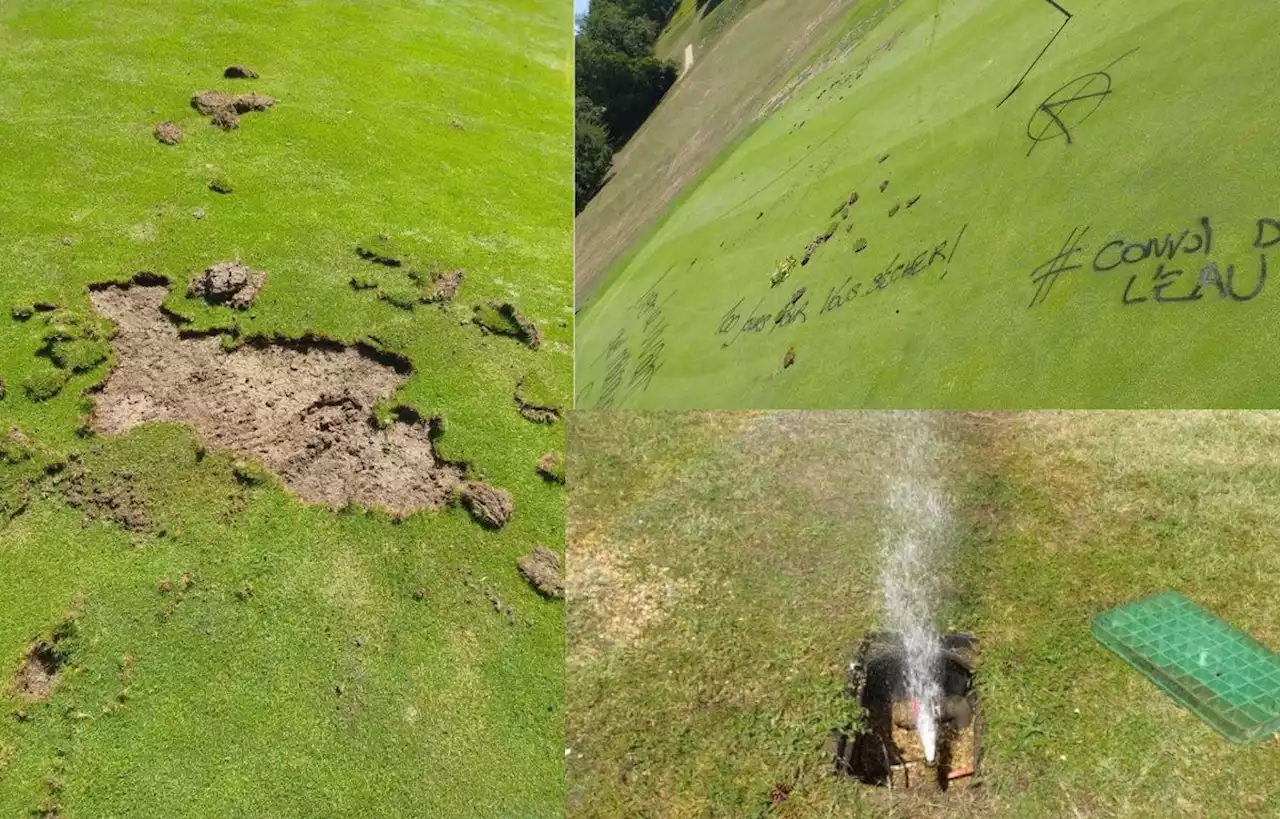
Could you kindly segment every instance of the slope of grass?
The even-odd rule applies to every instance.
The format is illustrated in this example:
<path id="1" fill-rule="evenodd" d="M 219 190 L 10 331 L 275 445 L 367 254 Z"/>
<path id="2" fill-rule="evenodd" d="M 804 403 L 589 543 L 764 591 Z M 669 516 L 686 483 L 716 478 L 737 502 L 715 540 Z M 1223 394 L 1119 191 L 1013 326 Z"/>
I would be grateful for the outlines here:
<path id="1" fill-rule="evenodd" d="M 1227 742 L 1094 641 L 1088 628 L 1093 613 L 1167 587 L 1180 590 L 1274 647 L 1280 640 L 1272 579 L 1280 568 L 1275 550 L 1280 418 L 1257 414 L 997 414 L 935 417 L 935 459 L 950 488 L 954 536 L 941 564 L 940 627 L 975 631 L 983 641 L 979 678 L 987 724 L 982 786 L 942 797 L 874 790 L 831 776 L 827 732 L 854 716 L 841 697 L 845 668 L 863 632 L 881 626 L 879 522 L 887 483 L 909 426 L 922 420 L 907 413 L 807 413 L 755 416 L 731 437 L 707 436 L 708 448 L 652 446 L 655 432 L 675 426 L 713 428 L 727 414 L 578 413 L 570 437 L 577 480 L 569 511 L 576 527 L 600 520 L 604 529 L 569 535 L 569 816 L 1223 816 L 1267 816 L 1279 809 L 1280 738 L 1240 747 Z M 631 461 L 642 450 L 651 473 L 669 476 L 641 496 L 613 508 L 579 511 L 576 496 L 616 480 L 615 459 Z M 581 437 L 595 442 L 583 452 L 573 442 Z"/>
<path id="2" fill-rule="evenodd" d="M 0 372 L 6 387 L 0 429 L 19 428 L 43 458 L 71 460 L 107 487 L 133 485 L 153 524 L 133 533 L 106 519 L 87 524 L 29 461 L 0 465 L 7 511 L 24 510 L 0 529 L 0 812 L 7 816 L 56 803 L 63 816 L 555 816 L 563 806 L 563 626 L 560 605 L 542 600 L 516 573 L 515 561 L 539 543 L 560 549 L 564 498 L 533 471 L 540 455 L 563 448 L 563 427 L 531 424 L 518 415 L 513 395 L 519 376 L 534 369 L 565 403 L 571 379 L 571 10 L 558 3 L 220 3 L 132 1 L 119 3 L 31 2 L 0 7 L 0 171 L 9 194 L 0 199 Z M 188 427 L 150 424 L 116 440 L 84 435 L 88 387 L 104 379 L 109 362 L 89 364 L 49 400 L 38 401 L 21 386 L 59 371 L 40 351 L 45 322 L 10 320 L 9 306 L 46 302 L 89 316 L 88 286 L 146 270 L 174 282 L 169 306 L 198 328 L 290 337 L 311 333 L 345 341 L 363 340 L 409 358 L 415 370 L 395 400 L 446 419 L 440 449 L 514 495 L 518 513 L 501 533 L 482 531 L 457 507 L 396 522 L 382 515 L 304 507 L 273 480 L 247 486 L 221 452 L 202 457 Z M 349 284 L 370 266 L 355 253 L 357 243 L 376 233 L 391 236 L 413 269 L 466 269 L 453 306 L 405 309 Z M 44 704 L 24 704 L 8 688 L 28 644 L 70 610 L 79 611 L 76 661 Z M 185 298 L 186 281 L 214 262 L 238 258 L 269 275 L 253 308 L 241 314 Z M 255 91 L 279 98 L 275 109 L 244 114 L 238 131 L 221 132 L 188 105 L 192 93 L 208 89 Z M 468 324 L 472 304 L 509 300 L 539 325 L 540 352 Z M 151 129 L 169 119 L 186 130 L 180 145 L 160 145 Z M 261 72 L 258 80 L 223 80 L 222 69 L 236 62 Z M 157 588 L 193 576 L 181 602 Z M 514 625 L 485 597 L 489 592 L 514 608 Z M 215 176 L 235 180 L 229 196 L 208 189 Z"/>
<path id="3" fill-rule="evenodd" d="M 1275 238 L 1270 208 L 1265 108 L 1259 108 L 1276 56 L 1266 48 L 1256 22 L 1276 19 L 1273 5 L 1249 3 L 1245 16 L 1199 0 L 1150 0 L 1121 7 L 1089 1 L 1071 7 L 1074 17 L 1014 95 L 997 107 L 1063 20 L 1041 1 L 993 4 L 954 0 L 942 4 L 902 3 L 843 56 L 805 84 L 706 173 L 609 275 L 608 285 L 579 316 L 579 383 L 584 407 L 1035 407 L 1267 406 L 1276 374 L 1268 369 L 1275 296 L 1259 274 Z M 635 304 L 652 291 L 663 305 L 660 355 L 645 357 L 644 321 Z M 778 287 L 769 285 L 777 260 L 799 256 L 835 219 L 838 230 Z M 1188 235 L 1177 258 L 1142 257 L 1151 238 L 1176 240 Z M 1029 135 L 1060 134 L 1042 103 L 1064 119 L 1072 136 L 1035 143 Z M 597 236 L 644 213 L 618 208 Z M 1070 269 L 1055 276 L 1049 260 L 1076 246 Z M 1202 217 L 1211 220 L 1211 248 L 1195 248 Z M 612 369 L 626 386 L 601 402 Z M 1076 103 L 1052 102 L 1064 87 L 1087 98 Z M 1133 263 L 1113 265 L 1111 256 L 1130 246 Z M 782 312 L 800 287 L 806 288 L 788 317 Z M 1218 286 L 1232 268 L 1234 287 Z M 794 366 L 781 366 L 793 346 Z"/>

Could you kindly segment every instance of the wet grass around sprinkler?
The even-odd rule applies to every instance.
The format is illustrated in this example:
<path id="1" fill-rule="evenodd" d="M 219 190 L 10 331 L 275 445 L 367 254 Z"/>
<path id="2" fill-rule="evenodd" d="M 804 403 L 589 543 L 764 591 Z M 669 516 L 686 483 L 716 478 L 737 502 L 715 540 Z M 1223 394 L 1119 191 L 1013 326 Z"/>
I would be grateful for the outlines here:
<path id="1" fill-rule="evenodd" d="M 0 173 L 12 195 L 0 198 L 0 643 L 0 815 L 95 816 L 558 816 L 563 806 L 563 609 L 522 578 L 516 563 L 539 545 L 562 551 L 565 488 L 537 472 L 540 457 L 564 451 L 564 423 L 531 423 L 517 411 L 516 385 L 526 378 L 546 404 L 567 407 L 571 381 L 571 89 L 568 6 L 541 0 L 496 6 L 482 2 L 428 8 L 397 3 L 221 4 L 215 15 L 200 3 L 20 4 L 0 8 Z M 150 421 L 117 436 L 93 431 L 93 388 L 108 378 L 117 354 L 90 303 L 90 286 L 128 281 L 144 270 L 143 284 L 170 288 L 164 307 L 189 334 L 215 333 L 226 349 L 281 341 L 318 352 L 353 344 L 408 374 L 375 410 L 384 424 L 442 419 L 432 445 L 471 479 L 510 491 L 517 510 L 501 530 L 482 529 L 459 503 L 397 517 L 377 510 L 304 504 L 256 461 L 205 445 L 187 424 Z M 353 285 L 373 264 L 356 250 L 370 236 L 387 236 L 403 256 L 403 271 L 465 271 L 450 296 L 392 300 Z M 187 295 L 188 283 L 228 259 L 267 276 L 243 309 Z M 15 682 L 32 649 L 68 620 L 77 632 L 46 698 L 29 698 Z M 278 103 L 223 131 L 191 107 L 192 94 L 207 90 L 271 95 Z M 473 306 L 509 302 L 537 328 L 539 349 L 484 331 L 472 322 Z M 166 120 L 182 131 L 169 145 L 152 134 Z M 234 63 L 251 67 L 258 78 L 225 78 Z"/>
<path id="2" fill-rule="evenodd" d="M 713 127 L 698 132 L 702 89 L 719 111 L 751 98 L 733 80 L 773 69 L 777 54 L 763 49 L 722 66 L 716 56 L 746 34 L 768 3 L 746 12 L 670 94 L 620 157 L 616 177 L 579 218 L 578 396 L 583 408 L 1098 407 L 1267 407 L 1274 401 L 1275 248 L 1280 245 L 1280 218 L 1272 205 L 1265 81 L 1280 64 L 1260 33 L 1280 19 L 1271 4 L 1249 2 L 1244 18 L 1206 0 L 1145 0 L 1120 6 L 1089 0 L 1068 4 L 1070 23 L 1047 2 L 860 3 L 822 35 L 821 53 L 793 56 L 794 74 L 744 115 L 750 122 L 703 157 Z M 663 155 L 672 174 L 630 176 L 645 155 Z M 810 257 L 779 286 L 769 281 L 780 259 Z M 794 367 L 780 363 L 794 345 Z M 1187 44 L 1188 26 L 1204 35 Z"/>
<path id="3" fill-rule="evenodd" d="M 940 608 L 943 628 L 975 632 L 983 642 L 978 677 L 986 723 L 982 779 L 977 788 L 930 795 L 874 789 L 831 776 L 828 731 L 856 716 L 841 696 L 846 666 L 863 634 L 880 626 L 879 531 L 884 475 L 904 420 L 887 413 L 754 415 L 730 423 L 726 414 L 615 414 L 574 415 L 570 456 L 568 743 L 571 816 L 1083 816 L 1266 816 L 1280 810 L 1280 789 L 1271 773 L 1280 762 L 1280 738 L 1233 746 L 1095 641 L 1089 629 L 1094 614 L 1160 590 L 1177 589 L 1272 648 L 1280 644 L 1280 610 L 1271 591 L 1277 563 L 1280 416 L 1248 414 L 969 414 L 938 419 L 939 461 L 951 489 L 955 528 Z"/>

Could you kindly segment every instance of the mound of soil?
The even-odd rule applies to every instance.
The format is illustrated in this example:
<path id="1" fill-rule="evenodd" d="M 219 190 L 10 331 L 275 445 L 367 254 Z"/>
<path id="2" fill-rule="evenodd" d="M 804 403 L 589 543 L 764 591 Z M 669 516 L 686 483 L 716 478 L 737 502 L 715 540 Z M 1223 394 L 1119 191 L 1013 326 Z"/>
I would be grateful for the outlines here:
<path id="1" fill-rule="evenodd" d="M 266 272 L 252 269 L 238 261 L 224 261 L 209 268 L 199 277 L 190 282 L 187 292 L 188 296 L 202 298 L 212 304 L 226 304 L 236 309 L 247 309 L 253 302 L 266 280 Z"/>
<path id="2" fill-rule="evenodd" d="M 257 72 L 243 65 L 234 65 L 227 67 L 224 71 L 224 78 L 234 78 L 255 79 L 260 76 Z"/>
<path id="3" fill-rule="evenodd" d="M 518 560 L 518 570 L 541 595 L 551 598 L 564 598 L 564 583 L 559 556 L 554 552 L 542 545 L 538 545 L 533 552 Z"/>
<path id="4" fill-rule="evenodd" d="M 475 519 L 483 525 L 490 528 L 502 528 L 507 522 L 514 510 L 514 502 L 508 491 L 477 482 L 470 482 L 464 486 L 461 495 L 462 502 Z"/>
<path id="5" fill-rule="evenodd" d="M 401 415 L 383 430 L 373 423 L 375 401 L 389 399 L 408 375 L 408 365 L 395 366 L 375 350 L 316 340 L 267 342 L 256 338 L 228 353 L 217 336 L 184 337 L 161 308 L 168 288 L 136 283 L 128 286 L 107 285 L 90 292 L 93 307 L 117 323 L 119 330 L 112 343 L 118 363 L 95 395 L 91 427 L 102 434 L 121 434 L 149 420 L 192 423 L 204 443 L 262 463 L 301 499 L 338 508 L 350 503 L 386 508 L 397 515 L 446 505 L 463 478 L 463 468 L 439 459 L 432 440 L 439 421 Z"/>
<path id="6" fill-rule="evenodd" d="M 179 125 L 172 122 L 162 122 L 155 127 L 154 134 L 155 138 L 160 142 L 167 145 L 174 145 L 179 143 L 183 137 L 183 132 Z"/>
<path id="7" fill-rule="evenodd" d="M 40 641 L 29 648 L 24 662 L 13 678 L 13 690 L 20 697 L 30 700 L 43 700 L 49 697 L 60 676 L 62 663 L 62 658 L 54 645 L 45 641 Z"/>

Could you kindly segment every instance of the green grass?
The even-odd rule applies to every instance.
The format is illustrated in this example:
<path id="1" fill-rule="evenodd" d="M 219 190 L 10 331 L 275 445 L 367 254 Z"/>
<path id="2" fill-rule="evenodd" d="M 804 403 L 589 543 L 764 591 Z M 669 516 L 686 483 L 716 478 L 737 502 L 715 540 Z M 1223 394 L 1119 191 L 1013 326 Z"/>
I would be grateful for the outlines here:
<path id="1" fill-rule="evenodd" d="M 564 447 L 563 426 L 531 424 L 518 415 L 512 396 L 522 375 L 536 369 L 547 393 L 566 405 L 571 385 L 571 10 L 544 0 L 498 4 L 165 2 L 41 2 L 0 8 L 0 172 L 10 193 L 0 201 L 0 304 L 15 305 L 19 318 L 0 317 L 0 429 L 21 428 L 31 444 L 7 444 L 0 472 L 5 510 L 20 513 L 0 529 L 0 813 L 17 817 L 51 799 L 64 816 L 556 816 L 563 807 L 563 617 L 519 578 L 515 561 L 538 543 L 561 548 L 564 492 L 536 475 L 538 457 Z M 215 451 L 204 457 L 186 426 L 149 424 L 115 440 L 85 434 L 89 388 L 107 375 L 99 337 L 85 328 L 90 283 L 126 280 L 142 270 L 174 282 L 168 306 L 198 328 L 293 338 L 311 333 L 345 341 L 363 340 L 409 358 L 415 370 L 394 401 L 446 419 L 440 451 L 514 494 L 518 512 L 502 532 L 483 531 L 459 507 L 393 521 L 384 515 L 304 506 L 276 481 Z M 356 254 L 357 243 L 384 233 L 413 269 L 464 268 L 467 274 L 453 306 L 404 308 L 350 284 L 373 265 Z M 153 524 L 134 533 L 71 508 L 40 467 L 70 458 L 106 487 L 132 483 Z M 31 641 L 78 608 L 75 664 L 44 704 L 23 705 L 7 686 Z M 215 262 L 239 257 L 269 278 L 249 311 L 209 307 L 184 295 L 187 281 Z M 223 133 L 188 106 L 192 93 L 208 89 L 259 91 L 280 100 L 271 111 L 244 114 L 238 130 Z M 508 300 L 540 327 L 542 350 L 481 333 L 470 321 L 473 304 Z M 514 627 L 466 582 L 470 575 L 515 608 Z M 151 130 L 166 119 L 185 129 L 180 145 L 160 145 Z M 196 579 L 180 603 L 157 587 L 185 572 Z M 261 72 L 258 80 L 223 80 L 222 69 L 236 62 Z M 32 303 L 49 303 L 69 312 L 24 314 Z M 214 178 L 235 180 L 230 195 L 208 189 Z M 57 331 L 52 316 L 80 317 Z"/>
<path id="2" fill-rule="evenodd" d="M 1252 301 L 1220 297 L 1210 278 L 1199 301 L 1156 303 L 1157 258 L 1096 272 L 1093 260 L 1112 239 L 1140 242 L 1199 229 L 1201 216 L 1212 220 L 1213 252 L 1181 255 L 1165 268 L 1184 271 L 1161 295 L 1187 296 L 1208 261 L 1234 269 L 1238 294 L 1247 297 L 1259 279 L 1258 219 L 1271 216 L 1265 79 L 1278 65 L 1253 22 L 1277 20 L 1273 5 L 1248 3 L 1247 19 L 1202 0 L 1150 0 L 1118 6 L 1086 0 L 1071 8 L 1075 16 L 1014 97 L 996 107 L 1060 23 L 1047 3 L 904 2 L 725 154 L 718 156 L 640 241 L 628 248 L 578 319 L 578 386 L 583 407 L 598 407 L 610 361 L 605 350 L 625 329 L 631 356 L 613 406 L 641 408 L 758 407 L 1138 407 L 1270 405 L 1276 373 L 1269 363 L 1276 301 L 1269 282 Z M 1061 138 L 1034 146 L 1027 128 L 1040 103 L 1074 79 L 1106 69 L 1113 91 L 1074 131 L 1071 145 Z M 775 260 L 800 253 L 826 226 L 835 204 L 855 190 L 861 195 L 842 227 L 784 287 L 768 286 Z M 645 334 L 634 304 L 666 273 L 657 291 L 666 325 L 653 379 L 635 375 Z M 1063 274 L 1040 304 L 1032 274 L 1060 251 L 1074 228 L 1086 228 L 1075 270 Z M 752 315 L 775 315 L 803 285 L 803 319 L 737 335 Z M 945 242 L 953 260 L 907 275 L 894 271 Z M 630 217 L 648 225 L 646 214 L 616 209 L 590 235 L 606 237 Z M 794 344 L 796 365 L 782 370 L 782 355 Z M 840 307 L 823 311 L 833 294 L 844 296 Z M 885 270 L 889 286 L 872 293 Z"/>
<path id="3" fill-rule="evenodd" d="M 982 786 L 937 800 L 870 789 L 830 776 L 827 732 L 853 716 L 841 697 L 845 668 L 863 633 L 880 626 L 879 523 L 899 436 L 919 419 L 896 413 L 811 413 L 743 418 L 736 414 L 580 413 L 572 418 L 569 565 L 569 816 L 915 816 L 1244 817 L 1273 815 L 1279 808 L 1280 739 L 1233 746 L 1096 642 L 1089 629 L 1093 614 L 1158 590 L 1177 589 L 1267 644 L 1280 644 L 1280 609 L 1271 591 L 1280 562 L 1270 545 L 1280 533 L 1279 417 L 1259 414 L 988 414 L 938 417 L 935 456 L 951 494 L 954 528 L 942 571 L 941 627 L 975 631 L 983 642 L 978 675 L 987 725 Z M 780 782 L 792 788 L 788 798 L 771 810 L 769 796 Z"/>

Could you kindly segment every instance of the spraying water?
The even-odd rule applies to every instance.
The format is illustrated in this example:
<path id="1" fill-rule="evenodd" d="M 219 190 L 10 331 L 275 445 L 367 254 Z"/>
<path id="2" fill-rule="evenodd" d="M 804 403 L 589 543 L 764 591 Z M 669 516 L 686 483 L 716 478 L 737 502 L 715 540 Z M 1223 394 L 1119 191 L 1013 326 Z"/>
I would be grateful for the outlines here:
<path id="1" fill-rule="evenodd" d="M 935 434 L 931 417 L 916 413 L 909 414 L 899 454 L 888 477 L 887 511 L 882 531 L 884 607 L 889 626 L 904 636 L 907 664 L 905 683 L 916 712 L 916 730 L 922 742 L 927 762 L 932 765 L 936 752 L 938 720 L 942 693 L 937 674 L 940 662 L 940 645 L 935 631 L 933 603 L 937 600 L 939 571 L 949 527 L 949 510 L 934 460 Z"/>

